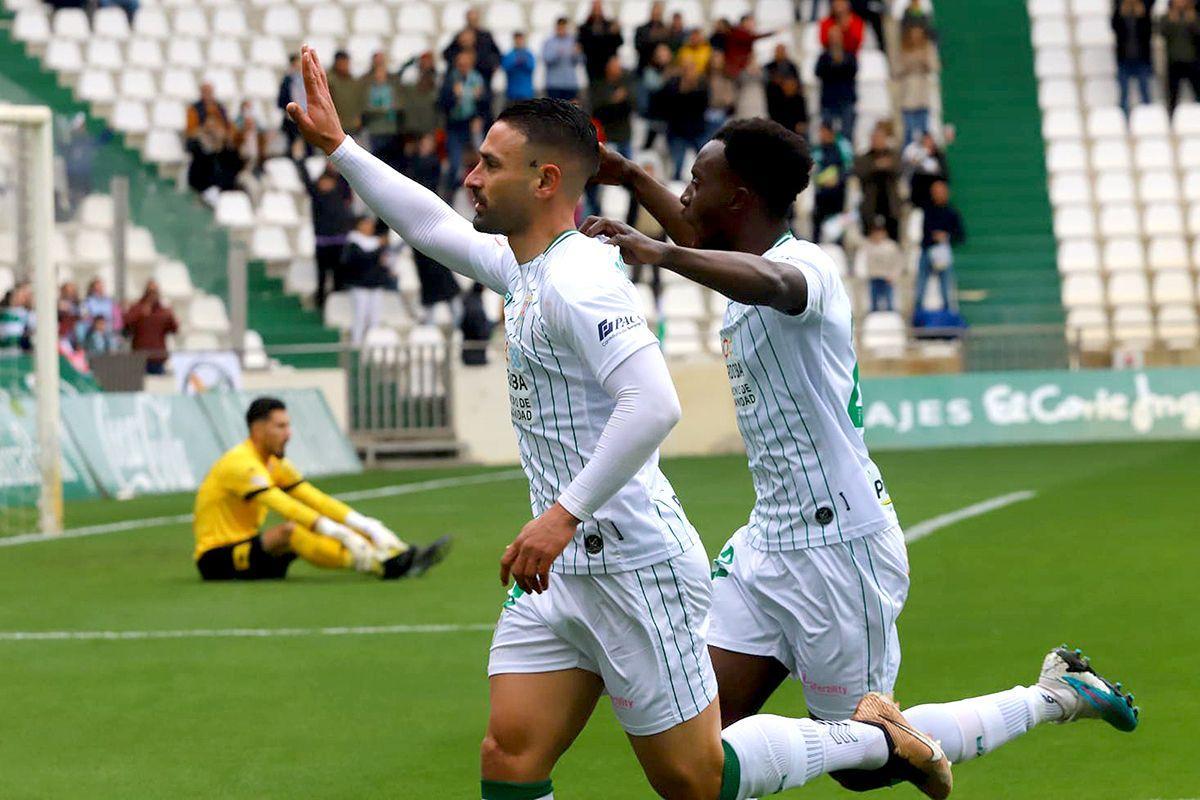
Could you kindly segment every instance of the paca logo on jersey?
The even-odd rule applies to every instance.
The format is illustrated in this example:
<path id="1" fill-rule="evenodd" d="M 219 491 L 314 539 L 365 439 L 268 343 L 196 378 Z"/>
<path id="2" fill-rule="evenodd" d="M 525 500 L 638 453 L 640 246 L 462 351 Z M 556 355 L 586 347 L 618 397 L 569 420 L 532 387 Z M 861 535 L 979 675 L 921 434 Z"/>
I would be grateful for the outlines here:
<path id="1" fill-rule="evenodd" d="M 597 326 L 599 341 L 602 346 L 606 345 L 611 339 L 623 332 L 637 327 L 642 321 L 640 317 L 632 315 L 605 319 L 600 321 Z"/>

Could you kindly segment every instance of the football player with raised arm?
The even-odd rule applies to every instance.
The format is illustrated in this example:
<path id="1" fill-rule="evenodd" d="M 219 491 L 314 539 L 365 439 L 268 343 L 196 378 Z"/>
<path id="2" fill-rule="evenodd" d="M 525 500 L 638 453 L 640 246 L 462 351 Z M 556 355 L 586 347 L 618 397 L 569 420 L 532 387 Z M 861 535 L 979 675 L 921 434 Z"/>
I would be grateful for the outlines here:
<path id="1" fill-rule="evenodd" d="M 598 181 L 628 187 L 665 228 L 675 244 L 652 240 L 620 222 L 590 217 L 581 230 L 618 246 L 627 261 L 666 268 L 728 297 L 720 336 L 739 427 L 745 443 L 757 498 L 747 523 L 725 544 L 714 562 L 713 618 L 708 640 L 718 680 L 723 725 L 753 715 L 788 675 L 801 681 L 809 714 L 822 719 L 844 719 L 865 694 L 892 692 L 900 661 L 896 622 L 907 597 L 909 578 L 905 541 L 885 480 L 867 452 L 849 299 L 834 263 L 817 245 L 795 238 L 788 225 L 793 201 L 808 185 L 812 161 L 804 138 L 767 119 L 728 122 L 697 156 L 689 183 L 679 198 L 628 159 L 605 151 Z M 1133 730 L 1138 717 L 1130 696 L 1095 673 L 1081 653 L 1063 647 L 1046 655 L 1038 682 L 988 696 L 905 710 L 908 721 L 939 740 L 953 764 L 984 754 L 1041 723 L 1099 716 L 1120 730 Z M 874 788 L 889 775 L 835 774 L 848 788 Z"/>
<path id="2" fill-rule="evenodd" d="M 678 399 L 656 339 L 646 325 L 617 249 L 575 231 L 574 209 L 600 162 L 596 131 L 586 113 L 569 103 L 546 99 L 516 103 L 500 114 L 481 145 L 479 163 L 464 180 L 476 210 L 473 225 L 428 191 L 370 155 L 342 131 L 316 53 L 302 50 L 308 109 L 287 108 L 306 140 L 326 153 L 360 197 L 414 248 L 503 295 L 510 411 L 530 492 L 531 519 L 500 558 L 500 581 L 515 581 L 494 633 L 489 661 L 490 713 L 481 750 L 481 794 L 487 800 L 538 800 L 552 797 L 551 770 L 585 725 L 605 691 L 651 785 L 661 797 L 683 800 L 739 800 L 784 791 L 834 769 L 903 769 L 933 798 L 950 792 L 950 769 L 936 743 L 910 728 L 890 699 L 875 693 L 863 698 L 850 720 L 828 723 L 763 715 L 748 717 L 722 734 L 716 682 L 704 639 L 712 594 L 706 556 L 672 488 L 658 466 L 658 446 L 679 418 Z"/>

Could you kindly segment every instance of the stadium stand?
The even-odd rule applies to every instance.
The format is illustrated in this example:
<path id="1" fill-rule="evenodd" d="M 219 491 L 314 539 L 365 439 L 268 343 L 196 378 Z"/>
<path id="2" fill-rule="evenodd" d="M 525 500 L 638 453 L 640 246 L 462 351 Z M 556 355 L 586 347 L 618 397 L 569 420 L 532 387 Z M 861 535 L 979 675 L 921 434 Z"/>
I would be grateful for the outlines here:
<path id="1" fill-rule="evenodd" d="M 54 9 L 30 0 L 8 0 L 14 14 L 12 35 L 147 162 L 182 184 L 190 158 L 181 137 L 202 84 L 209 84 L 226 110 L 259 120 L 262 132 L 277 133 L 283 118 L 274 101 L 291 52 L 304 40 L 315 46 L 328 65 L 336 48 L 349 51 L 356 76 L 378 50 L 389 54 L 393 67 L 427 49 L 440 53 L 462 26 L 467 4 L 265 2 L 241 6 L 144 1 L 130 24 L 120 9 L 101 9 L 90 17 L 79 9 Z M 261 173 L 235 189 L 208 194 L 216 222 L 233 237 L 244 240 L 255 263 L 251 277 L 251 296 L 264 300 L 277 288 L 307 300 L 317 284 L 309 197 L 277 134 L 261 157 Z M 818 23 L 797 22 L 790 0 L 667 2 L 667 15 L 682 13 L 685 25 L 709 29 L 718 17 L 733 20 L 752 11 L 761 30 L 774 32 L 752 45 L 758 64 L 769 62 L 777 44 L 783 44 L 798 67 L 814 125 L 821 103 L 816 68 L 822 49 Z M 718 354 L 719 297 L 681 284 L 665 271 L 662 299 L 645 292 L 647 315 L 656 319 L 669 355 Z M 870 32 L 858 57 L 856 124 L 851 143 L 855 154 L 865 150 L 878 121 L 900 122 L 894 61 Z M 514 31 L 525 30 L 536 53 L 560 13 L 580 21 L 590 4 L 537 3 L 490 3 L 484 11 L 483 26 L 492 28 L 502 52 L 509 49 Z M 823 244 L 847 280 L 863 329 L 888 331 L 881 348 L 864 339 L 865 355 L 890 358 L 909 350 L 893 345 L 895 316 L 888 312 L 870 322 L 867 281 L 851 256 L 861 237 L 850 230 L 840 244 Z M 404 333 L 424 318 L 417 305 L 419 282 L 411 251 L 401 246 L 395 265 L 401 294 L 386 302 L 381 323 Z M 908 266 L 896 307 L 905 311 L 912 307 L 909 286 L 919 255 L 922 216 L 904 209 L 898 231 Z M 636 65 L 635 29 L 649 17 L 649 3 L 631 0 L 610 4 L 625 37 L 617 55 L 628 69 Z M 321 315 L 325 324 L 341 331 L 349 328 L 344 300 L 334 295 Z M 863 196 L 856 180 L 849 180 L 847 228 L 857 228 L 856 212 Z M 626 209 L 622 192 L 603 191 L 601 211 L 620 216 Z M 266 342 L 290 341 L 287 321 L 260 325 Z M 940 137 L 942 131 L 938 75 L 934 74 L 930 129 Z M 797 203 L 797 229 L 807 230 L 814 200 L 811 188 Z M 314 155 L 306 164 L 310 178 L 323 170 L 323 158 Z M 647 122 L 635 116 L 632 140 L 641 142 Z M 892 16 L 899 21 L 908 2 L 893 0 Z M 664 166 L 666 152 L 637 154 Z M 505 80 L 498 69 L 492 88 L 501 97 Z M 545 71 L 540 58 L 533 85 L 542 87 Z M 749 103 L 750 113 L 763 113 L 761 94 Z M 940 305 L 935 286 L 930 284 L 927 304 Z M 446 310 L 438 310 L 438 320 L 448 321 Z"/>
<path id="2" fill-rule="evenodd" d="M 1161 102 L 1160 80 L 1154 79 L 1152 103 L 1133 105 L 1127 118 L 1119 106 L 1110 4 L 1075 0 L 1069 2 L 1029 2 L 1033 45 L 1037 54 L 1040 104 L 1060 276 L 1068 331 L 1086 350 L 1106 356 L 1113 347 L 1137 351 L 1164 349 L 1169 353 L 1197 348 L 1196 279 L 1200 262 L 1200 104 L 1182 102 L 1171 116 Z M 1166 3 L 1156 2 L 1152 14 L 1163 14 Z"/>

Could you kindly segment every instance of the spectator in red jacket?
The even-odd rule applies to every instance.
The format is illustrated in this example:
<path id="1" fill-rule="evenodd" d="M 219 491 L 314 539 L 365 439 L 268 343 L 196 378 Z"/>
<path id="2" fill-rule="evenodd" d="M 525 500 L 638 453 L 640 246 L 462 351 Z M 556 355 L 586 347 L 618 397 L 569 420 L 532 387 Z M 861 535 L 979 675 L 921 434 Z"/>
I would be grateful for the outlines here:
<path id="1" fill-rule="evenodd" d="M 852 11 L 849 0 L 831 0 L 831 14 L 822 20 L 820 27 L 820 39 L 822 46 L 828 48 L 829 44 L 829 32 L 832 27 L 836 26 L 842 30 L 842 46 L 845 51 L 856 56 L 861 48 L 864 35 L 864 20 Z"/>
<path id="2" fill-rule="evenodd" d="M 738 25 L 730 30 L 726 35 L 724 45 L 726 74 L 731 78 L 738 78 L 746 68 L 751 56 L 754 42 L 773 33 L 757 33 L 754 18 L 751 14 L 746 14 L 739 21 Z"/>
<path id="3" fill-rule="evenodd" d="M 146 370 L 147 374 L 163 374 L 167 354 L 166 335 L 178 332 L 178 324 L 172 310 L 162 303 L 157 282 L 151 279 L 146 285 L 143 296 L 129 308 L 125 316 L 126 328 L 130 335 L 133 350 L 147 352 Z"/>

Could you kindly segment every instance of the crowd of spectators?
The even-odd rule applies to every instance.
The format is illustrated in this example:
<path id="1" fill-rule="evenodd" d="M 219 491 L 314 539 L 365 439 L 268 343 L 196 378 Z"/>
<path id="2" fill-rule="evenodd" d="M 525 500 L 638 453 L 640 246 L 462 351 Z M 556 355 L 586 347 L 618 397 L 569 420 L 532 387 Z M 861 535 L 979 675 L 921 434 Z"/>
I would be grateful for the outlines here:
<path id="1" fill-rule="evenodd" d="M 1190 84 L 1193 99 L 1200 101 L 1200 22 L 1196 0 L 1170 0 L 1166 10 L 1155 19 L 1153 15 L 1153 0 L 1114 0 L 1112 24 L 1115 40 L 1118 88 L 1121 107 L 1128 116 L 1130 109 L 1130 83 L 1135 84 L 1142 104 L 1152 103 L 1151 84 L 1155 76 L 1153 42 L 1156 33 L 1161 38 L 1164 57 L 1164 78 L 1167 109 L 1172 114 L 1180 101 L 1181 91 L 1185 83 Z"/>

